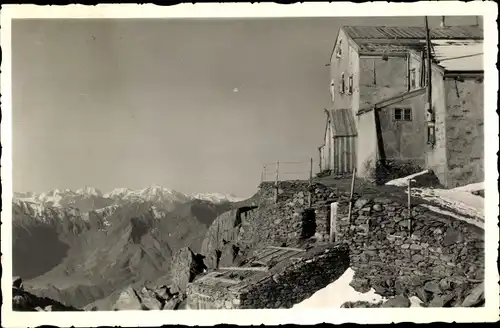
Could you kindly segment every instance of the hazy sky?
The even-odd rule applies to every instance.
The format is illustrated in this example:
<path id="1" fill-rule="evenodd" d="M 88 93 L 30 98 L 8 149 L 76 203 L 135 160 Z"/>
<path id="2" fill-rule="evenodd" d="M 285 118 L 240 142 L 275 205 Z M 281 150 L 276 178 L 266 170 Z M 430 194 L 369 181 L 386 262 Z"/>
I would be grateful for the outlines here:
<path id="1" fill-rule="evenodd" d="M 305 161 L 314 156 L 316 170 L 318 153 L 317 147 L 321 145 L 324 131 L 324 108 L 329 106 L 329 69 L 326 65 L 340 25 L 423 25 L 423 18 L 404 17 L 400 18 L 329 18 L 218 20 L 20 20 L 12 22 L 13 136 L 13 182 L 15 191 L 46 191 L 56 188 L 79 188 L 88 184 L 107 192 L 116 187 L 143 188 L 156 183 L 183 192 L 225 192 L 245 196 L 253 193 L 260 180 L 262 163 L 277 161 Z M 448 24 L 474 24 L 474 17 L 460 19 L 447 17 Z M 308 170 L 306 165 L 289 171 Z M 432 26 L 440 22 L 437 18 L 431 21 Z"/>

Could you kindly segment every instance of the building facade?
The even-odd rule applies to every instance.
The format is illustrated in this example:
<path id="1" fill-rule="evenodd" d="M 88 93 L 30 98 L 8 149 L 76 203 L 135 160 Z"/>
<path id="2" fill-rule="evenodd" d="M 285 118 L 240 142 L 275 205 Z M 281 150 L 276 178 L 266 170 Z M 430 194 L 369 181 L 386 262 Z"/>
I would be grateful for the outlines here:
<path id="1" fill-rule="evenodd" d="M 443 27 L 431 31 L 433 63 L 433 95 L 436 119 L 436 139 L 434 145 L 429 145 L 425 110 L 426 96 L 426 56 L 425 29 L 420 27 L 346 27 L 340 29 L 330 60 L 330 67 L 332 102 L 328 112 L 324 144 L 320 149 L 321 168 L 330 170 L 335 174 L 357 169 L 357 176 L 366 177 L 373 173 L 376 162 L 381 158 L 398 162 L 410 162 L 415 165 L 435 169 L 443 185 L 450 186 L 478 179 L 481 174 L 483 146 L 478 146 L 482 141 L 482 132 L 464 134 L 469 137 L 475 163 L 465 172 L 456 162 L 463 162 L 463 155 L 458 153 L 454 140 L 466 132 L 450 119 L 460 112 L 462 125 L 472 124 L 471 120 L 482 120 L 482 107 L 472 112 L 465 107 L 482 105 L 482 87 L 470 81 L 478 81 L 482 75 L 482 43 L 482 30 L 476 26 Z M 451 92 L 455 84 L 448 82 L 452 76 L 468 100 L 453 98 Z M 348 166 L 332 159 L 345 157 L 346 153 L 350 155 L 353 164 Z M 339 131 L 351 131 L 348 142 L 334 142 L 343 137 Z M 343 123 L 344 128 L 334 127 Z M 443 130 L 451 130 L 443 136 Z M 469 83 L 461 82 L 465 78 Z"/>

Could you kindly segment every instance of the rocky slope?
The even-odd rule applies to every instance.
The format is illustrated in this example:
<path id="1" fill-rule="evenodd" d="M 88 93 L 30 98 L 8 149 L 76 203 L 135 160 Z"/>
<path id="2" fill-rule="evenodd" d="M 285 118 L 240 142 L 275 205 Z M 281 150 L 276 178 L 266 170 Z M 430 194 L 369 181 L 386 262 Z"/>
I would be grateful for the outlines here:
<path id="1" fill-rule="evenodd" d="M 80 311 L 75 308 L 70 306 L 66 306 L 54 300 L 48 298 L 36 296 L 24 290 L 22 279 L 19 277 L 14 277 L 12 290 L 13 294 L 13 301 L 12 305 L 14 311 Z"/>
<path id="2" fill-rule="evenodd" d="M 168 273 L 171 254 L 187 245 L 197 252 L 200 248 L 203 237 L 208 227 L 219 214 L 231 208 L 232 203 L 224 202 L 215 204 L 210 202 L 191 198 L 165 189 L 151 188 L 138 192 L 112 193 L 105 195 L 89 187 L 76 192 L 54 192 L 43 195 L 19 195 L 13 202 L 13 274 L 24 277 L 26 289 L 38 296 L 49 297 L 64 304 L 81 307 L 109 295 L 130 285 L 139 286 L 155 281 Z M 69 203 L 79 206 L 72 207 Z"/>

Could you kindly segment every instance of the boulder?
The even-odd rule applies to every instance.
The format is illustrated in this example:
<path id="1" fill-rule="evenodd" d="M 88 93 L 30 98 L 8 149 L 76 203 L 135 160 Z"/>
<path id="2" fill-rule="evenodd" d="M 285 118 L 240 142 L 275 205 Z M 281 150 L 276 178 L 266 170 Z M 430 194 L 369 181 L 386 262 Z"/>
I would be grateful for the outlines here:
<path id="1" fill-rule="evenodd" d="M 473 307 L 479 305 L 481 305 L 484 301 L 485 300 L 484 295 L 484 282 L 483 282 L 472 289 L 468 295 L 464 300 L 461 305 L 461 307 Z"/>
<path id="2" fill-rule="evenodd" d="M 421 302 L 427 303 L 429 300 L 429 295 L 427 291 L 422 287 L 418 287 L 415 291 L 416 294 L 419 299 L 423 301 Z"/>
<path id="3" fill-rule="evenodd" d="M 13 288 L 20 289 L 24 288 L 23 287 L 23 283 L 21 277 L 17 276 L 13 278 Z"/>
<path id="4" fill-rule="evenodd" d="M 22 309 L 27 307 L 29 303 L 29 300 L 23 295 L 17 295 L 13 296 L 13 309 Z"/>
<path id="5" fill-rule="evenodd" d="M 160 298 L 164 300 L 167 300 L 173 297 L 174 296 L 169 287 L 168 287 L 164 285 L 157 287 L 155 290 L 156 295 Z"/>
<path id="6" fill-rule="evenodd" d="M 399 295 L 390 299 L 384 303 L 383 303 L 381 307 L 386 308 L 391 308 L 406 307 L 410 307 L 411 303 L 409 299 L 401 295 Z"/>
<path id="7" fill-rule="evenodd" d="M 361 278 L 354 278 L 349 284 L 352 288 L 358 292 L 363 293 L 367 293 L 371 288 L 369 284 L 371 282 L 367 279 Z"/>
<path id="8" fill-rule="evenodd" d="M 409 307 L 424 307 L 422 306 L 424 302 L 416 296 L 411 296 L 409 299 L 411 306 Z"/>
<path id="9" fill-rule="evenodd" d="M 136 291 L 132 287 L 128 287 L 120 293 L 118 298 L 113 307 L 113 311 L 122 310 L 144 310 L 140 299 Z"/>
<path id="10" fill-rule="evenodd" d="M 454 294 L 452 293 L 447 293 L 445 294 L 435 295 L 434 297 L 428 305 L 428 307 L 444 307 L 448 305 L 453 299 L 454 298 Z"/>
<path id="11" fill-rule="evenodd" d="M 424 284 L 424 290 L 433 293 L 440 293 L 441 291 L 439 287 L 439 285 L 436 281 L 432 280 L 428 281 Z"/>
<path id="12" fill-rule="evenodd" d="M 440 280 L 439 285 L 440 290 L 444 292 L 448 291 L 452 289 L 452 284 L 448 278 L 446 277 Z"/>
<path id="13" fill-rule="evenodd" d="M 179 297 L 176 296 L 166 301 L 162 309 L 163 310 L 176 310 L 179 306 L 183 300 Z"/>
<path id="14" fill-rule="evenodd" d="M 139 299 L 142 304 L 142 307 L 147 310 L 159 310 L 162 308 L 162 304 L 160 301 L 158 296 L 154 291 L 149 289 L 145 287 L 144 286 L 138 294 L 139 298 Z"/>
<path id="15" fill-rule="evenodd" d="M 366 199 L 360 198 L 362 199 L 358 199 L 354 204 L 354 208 L 356 209 L 360 209 L 364 207 L 368 202 L 368 200 Z"/>

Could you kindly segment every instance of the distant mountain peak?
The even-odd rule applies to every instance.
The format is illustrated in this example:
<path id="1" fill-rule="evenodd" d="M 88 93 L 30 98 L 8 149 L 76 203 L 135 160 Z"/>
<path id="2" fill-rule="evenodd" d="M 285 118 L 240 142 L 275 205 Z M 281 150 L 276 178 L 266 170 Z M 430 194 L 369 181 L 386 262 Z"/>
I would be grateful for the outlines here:
<path id="1" fill-rule="evenodd" d="M 103 195 L 101 191 L 93 187 L 88 186 L 84 186 L 86 187 L 81 188 L 76 191 L 77 194 L 89 196 L 97 196 L 101 197 Z"/>
<path id="2" fill-rule="evenodd" d="M 236 202 L 244 200 L 244 198 L 238 197 L 231 194 L 215 193 L 197 193 L 192 195 L 192 198 L 196 199 L 209 201 L 214 203 L 229 202 Z"/>

